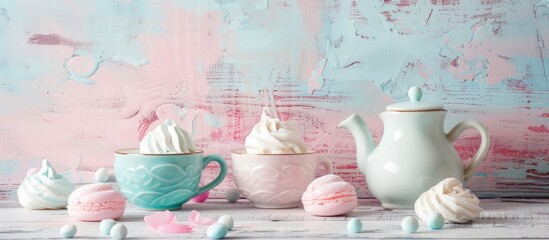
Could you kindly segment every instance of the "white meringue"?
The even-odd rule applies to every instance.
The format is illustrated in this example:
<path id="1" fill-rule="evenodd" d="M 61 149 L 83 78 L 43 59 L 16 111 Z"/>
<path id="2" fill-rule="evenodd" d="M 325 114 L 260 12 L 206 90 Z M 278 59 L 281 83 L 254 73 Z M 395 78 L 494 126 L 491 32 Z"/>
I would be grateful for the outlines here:
<path id="1" fill-rule="evenodd" d="M 446 221 L 461 223 L 465 223 L 471 221 L 480 215 L 480 212 L 484 210 L 479 206 L 480 200 L 466 188 L 463 188 L 463 184 L 457 179 L 453 178 L 447 178 L 442 181 L 421 195 L 415 202 L 415 211 L 419 218 L 425 221 L 431 213 L 440 213 Z"/>
<path id="2" fill-rule="evenodd" d="M 42 163 L 42 168 L 37 172 L 25 178 L 23 182 L 19 187 L 17 191 L 18 200 L 22 206 L 28 209 L 61 209 L 66 207 L 68 198 L 71 193 L 74 189 L 73 183 L 66 178 L 56 172 L 49 164 L 48 160 L 44 159 Z"/>

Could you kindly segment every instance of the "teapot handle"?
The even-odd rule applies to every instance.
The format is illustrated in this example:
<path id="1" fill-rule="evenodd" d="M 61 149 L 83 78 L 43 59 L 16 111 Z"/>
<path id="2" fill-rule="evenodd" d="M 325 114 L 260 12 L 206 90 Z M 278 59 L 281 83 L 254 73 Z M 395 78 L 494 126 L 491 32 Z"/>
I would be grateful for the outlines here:
<path id="1" fill-rule="evenodd" d="M 481 143 L 479 148 L 473 158 L 469 159 L 464 170 L 464 180 L 467 181 L 473 174 L 475 170 L 479 165 L 485 158 L 487 154 L 490 143 L 490 139 L 487 131 L 485 127 L 481 123 L 474 121 L 463 121 L 456 125 L 447 135 L 448 140 L 453 143 L 459 136 L 464 131 L 468 129 L 477 129 L 480 133 L 481 139 Z"/>

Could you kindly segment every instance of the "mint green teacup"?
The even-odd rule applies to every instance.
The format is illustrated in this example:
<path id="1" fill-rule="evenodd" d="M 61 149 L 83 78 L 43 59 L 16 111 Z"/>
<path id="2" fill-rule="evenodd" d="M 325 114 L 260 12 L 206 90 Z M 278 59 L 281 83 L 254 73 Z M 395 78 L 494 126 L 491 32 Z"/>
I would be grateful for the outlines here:
<path id="1" fill-rule="evenodd" d="M 215 155 L 204 156 L 202 151 L 188 154 L 140 154 L 138 149 L 126 149 L 115 151 L 115 157 L 114 168 L 117 181 L 122 192 L 128 200 L 139 208 L 147 210 L 166 210 L 179 209 L 185 203 L 193 197 L 211 189 L 221 183 L 227 173 L 227 168 L 225 160 L 221 156 Z M 220 167 L 220 171 L 217 177 L 210 183 L 202 187 L 198 187 L 202 170 L 212 161 L 217 162 Z"/>

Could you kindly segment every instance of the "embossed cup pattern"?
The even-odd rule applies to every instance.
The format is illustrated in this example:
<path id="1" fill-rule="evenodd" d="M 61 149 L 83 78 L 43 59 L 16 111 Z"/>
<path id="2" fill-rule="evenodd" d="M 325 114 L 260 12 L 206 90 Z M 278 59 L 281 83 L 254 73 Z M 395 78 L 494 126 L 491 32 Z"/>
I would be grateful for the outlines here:
<path id="1" fill-rule="evenodd" d="M 238 183 L 239 189 L 246 198 L 258 205 L 277 205 L 291 207 L 300 202 L 301 197 L 309 182 L 314 179 L 315 171 L 306 172 L 307 170 L 314 169 L 316 164 L 309 163 L 304 165 L 289 165 L 278 168 L 267 165 L 260 165 L 253 167 L 246 167 L 234 170 Z"/>
<path id="2" fill-rule="evenodd" d="M 226 163 L 220 156 L 215 155 L 203 156 L 202 152 L 190 154 L 150 155 L 139 154 L 137 149 L 121 150 L 115 153 L 115 161 L 114 165 L 116 178 L 122 192 L 127 199 L 141 209 L 152 210 L 161 210 L 178 209 L 184 203 L 193 197 L 218 185 L 224 178 L 227 172 Z M 208 164 L 213 161 L 217 162 L 220 166 L 220 172 L 216 178 L 210 183 L 202 187 L 198 187 L 202 171 Z"/>
<path id="3" fill-rule="evenodd" d="M 195 195 L 198 190 L 196 187 L 200 179 L 200 175 L 201 169 L 197 161 L 194 165 L 181 166 L 177 164 L 161 164 L 149 167 L 142 165 L 125 169 L 117 167 L 115 171 L 121 173 L 116 175 L 122 192 L 130 201 L 139 206 L 150 205 L 163 205 L 167 206 L 176 205 L 182 201 L 187 201 Z"/>
<path id="4" fill-rule="evenodd" d="M 328 173 L 332 172 L 331 162 L 324 158 L 319 157 L 316 153 L 299 154 L 269 155 L 247 154 L 242 151 L 236 151 L 232 153 L 232 160 L 233 172 L 237 187 L 243 196 L 247 198 L 255 207 L 262 208 L 290 208 L 300 206 L 301 198 L 309 183 L 315 179 L 317 167 L 323 164 Z"/>

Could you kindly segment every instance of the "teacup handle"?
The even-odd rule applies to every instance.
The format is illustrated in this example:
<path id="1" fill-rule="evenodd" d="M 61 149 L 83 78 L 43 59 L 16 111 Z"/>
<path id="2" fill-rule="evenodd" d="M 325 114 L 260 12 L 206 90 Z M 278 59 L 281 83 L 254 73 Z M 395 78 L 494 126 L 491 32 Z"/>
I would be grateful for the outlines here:
<path id="1" fill-rule="evenodd" d="M 218 176 L 211 182 L 204 186 L 199 188 L 197 194 L 195 195 L 200 195 L 200 194 L 213 188 L 220 184 L 224 179 L 227 173 L 227 166 L 225 161 L 224 158 L 218 155 L 209 155 L 204 157 L 204 159 L 202 169 L 205 169 L 209 163 L 213 161 L 218 163 L 220 167 Z"/>
<path id="2" fill-rule="evenodd" d="M 475 129 L 480 132 L 481 139 L 481 143 L 479 148 L 473 158 L 469 159 L 464 170 L 464 180 L 467 181 L 473 174 L 475 170 L 484 159 L 486 157 L 490 143 L 490 139 L 487 131 L 485 127 L 481 123 L 474 121 L 464 121 L 456 125 L 447 135 L 448 140 L 453 143 L 459 136 L 462 132 L 468 129 Z"/>
<path id="3" fill-rule="evenodd" d="M 332 174 L 333 172 L 333 166 L 331 160 L 324 156 L 319 156 L 318 159 L 318 163 L 317 167 L 321 165 L 325 167 L 326 171 L 326 175 L 328 174 Z"/>

